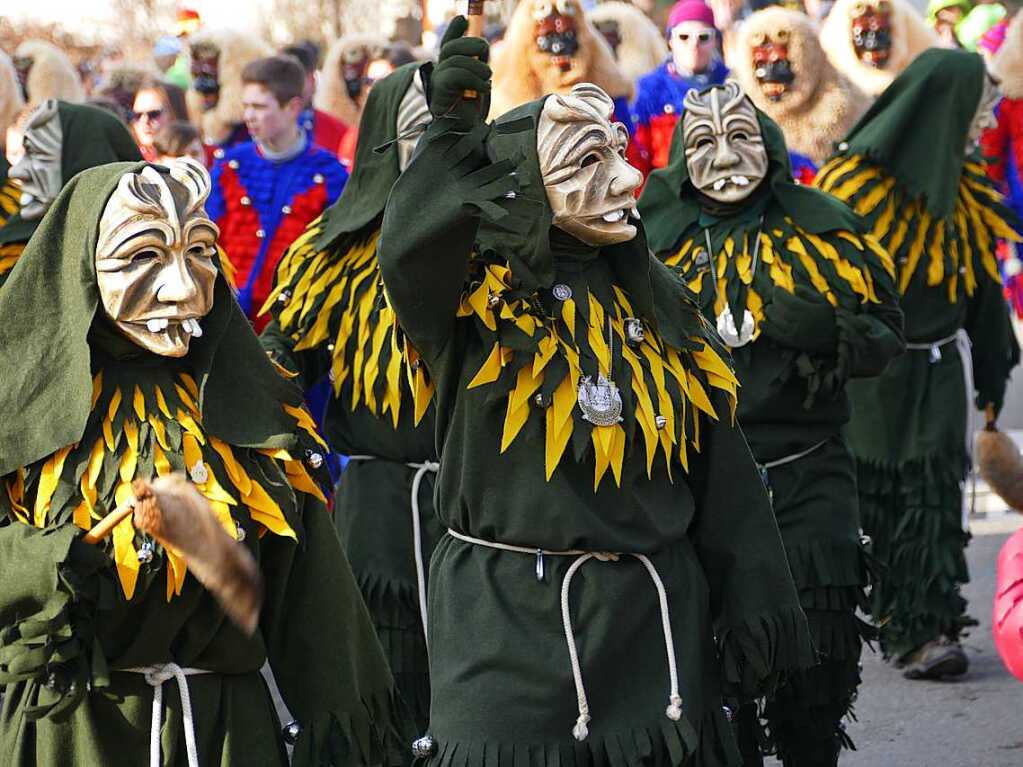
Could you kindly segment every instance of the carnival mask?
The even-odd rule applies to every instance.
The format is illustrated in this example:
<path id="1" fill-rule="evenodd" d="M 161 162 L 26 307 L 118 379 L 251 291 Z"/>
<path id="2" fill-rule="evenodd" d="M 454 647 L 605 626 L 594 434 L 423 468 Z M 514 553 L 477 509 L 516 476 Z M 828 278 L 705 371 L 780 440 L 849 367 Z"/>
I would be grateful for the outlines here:
<path id="1" fill-rule="evenodd" d="M 22 135 L 22 150 L 18 158 L 16 152 L 12 152 L 17 158 L 9 171 L 9 176 L 21 182 L 20 214 L 23 219 L 34 220 L 41 218 L 60 192 L 63 184 L 61 162 L 63 137 L 57 100 L 49 99 L 39 106 L 29 118 Z"/>
<path id="2" fill-rule="evenodd" d="M 711 66 L 717 54 L 717 32 L 714 27 L 700 21 L 691 20 L 678 23 L 670 30 L 669 41 L 673 64 L 679 74 L 689 76 L 706 72 Z"/>
<path id="3" fill-rule="evenodd" d="M 429 124 L 432 118 L 426 98 L 420 72 L 417 70 L 409 87 L 402 100 L 398 111 L 396 128 L 399 171 L 403 171 L 407 168 L 422 132 L 418 131 L 409 132 L 418 126 Z"/>
<path id="4" fill-rule="evenodd" d="M 357 101 L 362 93 L 368 68 L 374 53 L 365 45 L 357 45 L 344 51 L 341 63 L 341 74 L 345 84 L 346 92 L 350 99 Z"/>
<path id="5" fill-rule="evenodd" d="M 850 11 L 852 42 L 857 56 L 862 63 L 875 68 L 882 69 L 886 66 L 891 55 L 892 39 L 892 5 L 886 0 L 878 0 L 874 3 L 869 0 L 862 0 L 853 4 Z"/>
<path id="6" fill-rule="evenodd" d="M 687 167 L 693 186 L 709 198 L 724 203 L 737 203 L 747 198 L 765 177 L 768 169 L 768 158 L 755 108 L 735 81 L 728 81 L 722 86 L 716 86 L 701 92 L 690 90 L 684 100 L 683 134 Z"/>
<path id="7" fill-rule="evenodd" d="M 579 47 L 574 18 L 577 9 L 567 0 L 536 0 L 533 5 L 534 33 L 537 48 L 541 53 L 549 55 L 553 63 L 563 72 L 567 72 L 572 66 L 572 60 Z"/>
<path id="8" fill-rule="evenodd" d="M 213 259 L 219 230 L 207 216 L 203 206 L 212 185 L 205 167 L 187 157 L 168 162 L 166 171 L 149 165 L 140 172 L 125 173 L 105 208 L 100 223 L 96 254 L 97 281 L 102 307 L 119 331 L 140 347 L 159 355 L 180 358 L 188 353 L 191 338 L 203 335 L 200 322 L 212 308 L 217 268 Z"/>
<path id="9" fill-rule="evenodd" d="M 754 34 L 751 40 L 754 75 L 761 90 L 769 101 L 776 102 L 783 98 L 796 78 L 789 57 L 789 45 L 791 34 L 787 29 L 779 29 L 772 35 L 761 33 Z"/>
<path id="10" fill-rule="evenodd" d="M 554 214 L 553 224 L 589 246 L 604 246 L 631 240 L 636 234 L 636 228 L 629 220 L 629 216 L 637 217 L 634 193 L 642 182 L 642 175 L 623 158 L 629 135 L 622 124 L 611 122 L 614 106 L 609 96 L 597 86 L 583 82 L 566 95 L 553 95 L 547 98 L 538 122 L 537 147 L 540 169 L 547 196 Z"/>
<path id="11" fill-rule="evenodd" d="M 215 108 L 219 100 L 220 85 L 219 80 L 219 51 L 216 47 L 207 44 L 193 47 L 191 53 L 191 66 L 192 88 L 203 97 L 203 109 L 208 110 Z"/>
<path id="12" fill-rule="evenodd" d="M 994 110 L 1001 96 L 998 82 L 989 74 L 985 74 L 982 90 L 977 109 L 969 130 L 967 140 L 967 151 L 971 150 L 979 141 L 984 131 L 997 125 L 997 120 Z"/>

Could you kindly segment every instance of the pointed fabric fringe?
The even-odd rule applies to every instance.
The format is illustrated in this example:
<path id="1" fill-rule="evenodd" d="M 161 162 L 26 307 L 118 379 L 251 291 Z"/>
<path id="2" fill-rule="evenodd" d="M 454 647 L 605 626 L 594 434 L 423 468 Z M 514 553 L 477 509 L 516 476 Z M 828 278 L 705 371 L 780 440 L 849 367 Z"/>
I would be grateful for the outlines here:
<path id="1" fill-rule="evenodd" d="M 961 527 L 962 493 L 960 487 L 967 459 L 962 450 L 953 450 L 947 455 L 934 455 L 894 467 L 857 461 L 858 482 L 864 531 L 872 538 L 872 552 L 884 569 L 871 593 L 871 610 L 880 629 L 881 646 L 886 658 L 899 657 L 942 633 L 956 640 L 967 628 L 977 623 L 966 614 L 966 600 L 960 595 L 960 586 L 970 580 L 964 553 L 970 536 Z"/>
<path id="2" fill-rule="evenodd" d="M 468 287 L 462 296 L 457 317 L 473 321 L 490 352 L 467 387 L 498 386 L 498 393 L 508 399 L 501 441 L 501 453 L 512 444 L 530 418 L 545 418 L 545 451 L 546 479 L 550 479 L 563 457 L 576 429 L 586 429 L 593 452 L 595 492 L 608 472 L 619 485 L 625 455 L 633 449 L 644 449 L 648 476 L 661 455 L 668 479 L 676 462 L 687 468 L 689 447 L 699 451 L 699 419 L 706 417 L 719 419 L 708 394 L 712 388 L 724 393 L 733 419 L 738 383 L 728 362 L 710 345 L 705 326 L 695 316 L 687 349 L 673 349 L 644 322 L 642 343 L 632 347 L 626 340 L 625 320 L 635 314 L 626 294 L 615 285 L 608 315 L 603 304 L 592 294 L 561 301 L 560 316 L 547 318 L 528 294 L 515 288 L 512 272 L 505 264 L 485 264 L 479 257 L 471 262 Z M 584 374 L 579 359 L 586 357 L 596 358 L 599 374 L 610 378 L 612 369 L 621 385 L 623 423 L 597 427 L 583 420 L 578 405 L 578 383 Z M 607 341 L 608 317 L 615 337 L 613 360 Z M 545 406 L 537 407 L 537 396 Z"/>
<path id="3" fill-rule="evenodd" d="M 746 619 L 737 625 L 718 630 L 718 642 L 726 694 L 746 701 L 771 693 L 778 682 L 780 673 L 792 670 L 809 668 L 817 664 L 817 657 L 808 634 L 803 628 L 805 620 L 803 611 L 795 606 L 780 612 L 766 613 Z"/>
<path id="4" fill-rule="evenodd" d="M 922 272 L 927 286 L 944 288 L 949 303 L 957 303 L 960 295 L 973 296 L 979 279 L 989 279 L 1001 284 L 996 255 L 997 240 L 1020 242 L 1023 224 L 1005 204 L 1002 197 L 979 163 L 965 162 L 955 210 L 945 218 L 935 218 L 929 211 L 925 199 L 910 199 L 896 182 L 866 158 L 840 156 L 821 168 L 813 184 L 843 200 L 867 221 L 873 235 L 888 251 L 898 266 L 897 285 L 904 294 L 914 276 Z"/>
<path id="5" fill-rule="evenodd" d="M 293 523 L 297 518 L 296 491 L 326 500 L 302 461 L 282 449 L 251 449 L 231 447 L 203 430 L 195 380 L 185 373 L 145 388 L 130 383 L 122 389 L 112 377 L 97 373 L 94 378 L 93 407 L 81 441 L 5 479 L 6 491 L 18 520 L 42 528 L 71 523 L 86 530 L 131 496 L 131 482 L 139 477 L 148 479 L 183 470 L 209 502 L 211 509 L 231 537 L 238 537 L 239 523 L 251 521 L 250 532 L 261 536 L 267 532 L 297 540 Z M 187 568 L 183 558 L 174 550 L 156 545 L 153 563 L 144 567 L 137 558 L 142 539 L 128 516 L 115 528 L 112 537 L 99 544 L 112 555 L 125 598 L 131 600 L 143 570 L 151 577 L 166 559 L 166 600 L 182 591 Z M 308 433 L 313 423 L 305 411 L 292 408 L 296 432 Z"/>
<path id="6" fill-rule="evenodd" d="M 13 216 L 20 210 L 20 187 L 14 179 L 7 178 L 2 186 L 0 186 L 0 226 L 2 226 Z"/>
<path id="7" fill-rule="evenodd" d="M 722 706 L 713 706 L 696 726 L 684 715 L 677 723 L 665 718 L 663 722 L 644 728 L 625 729 L 609 733 L 592 732 L 585 741 L 553 744 L 503 743 L 484 741 L 451 741 L 438 737 L 438 754 L 429 760 L 416 760 L 415 764 L 436 767 L 634 767 L 739 767 L 742 763 L 731 728 Z"/>
<path id="8" fill-rule="evenodd" d="M 886 251 L 871 237 L 844 231 L 811 235 L 786 216 L 782 227 L 765 228 L 760 232 L 757 274 L 752 272 L 754 254 L 757 249 L 757 223 L 744 222 L 726 233 L 714 258 L 714 271 L 718 279 L 717 289 L 703 284 L 711 279 L 706 257 L 703 229 L 696 229 L 684 238 L 678 250 L 665 260 L 665 264 L 678 270 L 690 288 L 699 296 L 707 288 L 715 295 L 714 314 L 719 315 L 728 305 L 734 317 L 741 317 L 747 308 L 754 318 L 754 340 L 759 336 L 764 308 L 777 288 L 795 294 L 796 284 L 811 286 L 833 306 L 852 306 L 880 302 L 873 283 L 872 272 L 882 270 L 894 275 L 894 267 Z"/>
<path id="9" fill-rule="evenodd" d="M 0 286 L 5 281 L 10 272 L 14 267 L 25 248 L 26 243 L 9 243 L 4 245 L 0 245 Z"/>
<path id="10" fill-rule="evenodd" d="M 404 392 L 410 393 L 414 404 L 415 424 L 420 422 L 433 395 L 433 384 L 401 329 L 382 283 L 376 251 L 380 233 L 378 220 L 355 235 L 343 238 L 326 250 L 316 250 L 316 243 L 322 231 L 322 219 L 316 219 L 289 248 L 278 267 L 275 286 L 260 313 L 273 312 L 282 332 L 291 338 L 296 352 L 325 347 L 331 359 L 331 379 L 335 396 L 339 396 L 342 388 L 348 382 L 352 384 L 351 410 L 364 407 L 377 417 L 388 417 L 397 429 Z"/>

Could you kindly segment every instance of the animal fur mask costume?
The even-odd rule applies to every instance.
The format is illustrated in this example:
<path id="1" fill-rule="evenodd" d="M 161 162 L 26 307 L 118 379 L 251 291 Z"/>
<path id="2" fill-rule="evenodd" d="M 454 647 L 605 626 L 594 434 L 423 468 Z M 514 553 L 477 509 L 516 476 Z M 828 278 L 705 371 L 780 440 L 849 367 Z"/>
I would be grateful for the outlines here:
<path id="1" fill-rule="evenodd" d="M 204 140 L 213 143 L 221 143 L 227 139 L 235 126 L 243 122 L 241 71 L 252 61 L 272 55 L 274 50 L 260 39 L 231 30 L 221 30 L 197 33 L 190 38 L 190 46 L 194 69 L 198 59 L 203 61 L 202 68 L 207 78 L 197 78 L 193 73 L 193 82 L 186 95 L 188 109 L 191 122 L 199 127 Z M 206 97 L 197 87 L 216 95 L 215 105 L 208 107 Z"/>
<path id="2" fill-rule="evenodd" d="M 17 73 L 11 60 L 7 55 L 0 51 L 0 149 L 4 147 L 7 128 L 14 123 L 18 115 L 25 106 Z"/>
<path id="3" fill-rule="evenodd" d="M 362 90 L 367 68 L 372 59 L 387 46 L 385 38 L 369 35 L 349 35 L 336 40 L 327 52 L 314 100 L 315 107 L 331 114 L 350 126 L 358 125 L 363 106 L 357 100 Z"/>
<path id="4" fill-rule="evenodd" d="M 913 7 L 904 0 L 837 0 L 821 31 L 820 37 L 821 45 L 833 66 L 869 95 L 878 96 L 922 51 L 940 44 L 936 34 Z M 867 59 L 874 59 L 875 64 L 867 63 Z M 858 48 L 855 39 L 861 40 Z"/>
<path id="5" fill-rule="evenodd" d="M 1015 99 L 1023 99 L 1023 15 L 1017 14 L 1008 27 L 1003 45 L 993 59 L 991 66 L 992 74 L 1000 80 L 1000 87 L 1003 94 L 1006 98 Z"/>
<path id="6" fill-rule="evenodd" d="M 635 81 L 658 66 L 668 58 L 669 51 L 662 32 L 644 12 L 631 3 L 613 0 L 597 5 L 586 13 L 586 17 L 598 30 L 611 47 L 621 73 L 630 80 Z"/>
<path id="7" fill-rule="evenodd" d="M 756 106 L 781 126 L 789 149 L 808 157 L 818 165 L 830 156 L 836 143 L 842 139 L 868 107 L 870 99 L 836 70 L 827 59 L 818 39 L 817 27 L 805 14 L 778 7 L 772 7 L 752 14 L 739 29 L 730 59 L 735 76 Z"/>
<path id="8" fill-rule="evenodd" d="M 492 119 L 522 104 L 552 93 L 568 93 L 575 84 L 586 82 L 595 84 L 613 98 L 632 98 L 633 84 L 621 71 L 608 44 L 582 12 L 579 0 L 521 0 L 512 17 L 502 45 L 496 50 L 492 61 L 493 85 L 490 115 Z"/>
<path id="9" fill-rule="evenodd" d="M 77 103 L 84 100 L 85 94 L 77 71 L 63 51 L 43 40 L 27 40 L 18 47 L 13 57 L 13 61 L 18 74 L 24 100 L 30 105 L 36 105 L 48 99 L 57 99 L 71 103 Z"/>

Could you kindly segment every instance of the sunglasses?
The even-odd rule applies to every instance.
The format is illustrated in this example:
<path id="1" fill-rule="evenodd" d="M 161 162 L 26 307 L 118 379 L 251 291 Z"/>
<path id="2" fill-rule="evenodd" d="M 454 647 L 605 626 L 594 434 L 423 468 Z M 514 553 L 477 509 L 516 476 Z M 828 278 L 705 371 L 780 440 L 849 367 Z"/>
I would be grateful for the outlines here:
<path id="1" fill-rule="evenodd" d="M 163 115 L 164 111 L 163 109 L 154 109 L 156 110 L 151 110 L 139 112 L 131 112 L 131 122 L 140 121 L 143 117 L 147 118 L 149 122 L 155 122 Z"/>
<path id="2" fill-rule="evenodd" d="M 704 45 L 709 43 L 713 40 L 714 34 L 711 30 L 694 33 L 681 32 L 675 35 L 675 39 L 685 43 L 690 41 L 691 39 L 699 44 Z"/>

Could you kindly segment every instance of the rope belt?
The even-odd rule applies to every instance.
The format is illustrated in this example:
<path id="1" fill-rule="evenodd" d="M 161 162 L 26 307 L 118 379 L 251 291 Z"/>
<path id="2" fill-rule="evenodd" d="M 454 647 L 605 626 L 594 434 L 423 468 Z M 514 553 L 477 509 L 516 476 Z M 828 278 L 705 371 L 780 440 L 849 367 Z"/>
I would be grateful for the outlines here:
<path id="1" fill-rule="evenodd" d="M 959 336 L 959 331 L 957 333 L 932 342 L 920 343 L 906 343 L 906 350 L 921 351 L 925 350 L 930 352 L 930 360 L 932 364 L 942 360 L 941 347 L 958 340 Z"/>
<path id="2" fill-rule="evenodd" d="M 423 551 L 419 499 L 419 491 L 424 476 L 428 473 L 438 474 L 440 464 L 435 461 L 424 461 L 420 463 L 411 462 L 403 464 L 407 467 L 416 470 L 411 487 L 411 503 L 412 527 L 419 607 L 425 642 L 428 650 L 427 596 L 425 572 L 425 563 Z M 388 460 L 368 455 L 348 456 L 349 461 L 361 461 Z"/>
<path id="3" fill-rule="evenodd" d="M 208 670 L 192 668 L 183 668 L 174 663 L 167 663 L 124 669 L 122 671 L 143 675 L 145 680 L 153 689 L 153 700 L 151 724 L 150 755 L 150 767 L 161 767 L 161 736 L 163 705 L 163 684 L 173 678 L 177 683 L 181 702 L 188 767 L 200 767 L 195 736 L 193 713 L 191 706 L 187 676 L 214 673 Z"/>
<path id="4" fill-rule="evenodd" d="M 454 538 L 475 545 L 505 551 L 530 555 L 537 558 L 537 578 L 543 579 L 543 556 L 575 557 L 564 577 L 561 589 L 561 609 L 564 630 L 571 663 L 577 697 L 578 717 L 572 731 L 573 737 L 580 742 L 588 738 L 588 724 L 591 719 L 569 608 L 569 597 L 572 580 L 577 571 L 587 562 L 594 559 L 604 562 L 618 562 L 622 556 L 630 556 L 640 561 L 646 569 L 657 591 L 658 595 L 670 680 L 669 704 L 665 713 L 670 720 L 678 721 L 682 714 L 682 701 L 679 691 L 678 673 L 666 591 L 662 580 L 656 568 L 647 556 L 640 554 L 624 554 L 613 552 L 598 552 L 579 550 L 552 550 L 524 547 L 479 539 L 448 529 L 448 534 Z"/>
<path id="5" fill-rule="evenodd" d="M 828 440 L 825 439 L 800 452 L 785 456 L 775 460 L 763 463 L 757 463 L 757 466 L 764 471 L 794 462 L 808 456 L 826 444 Z"/>

